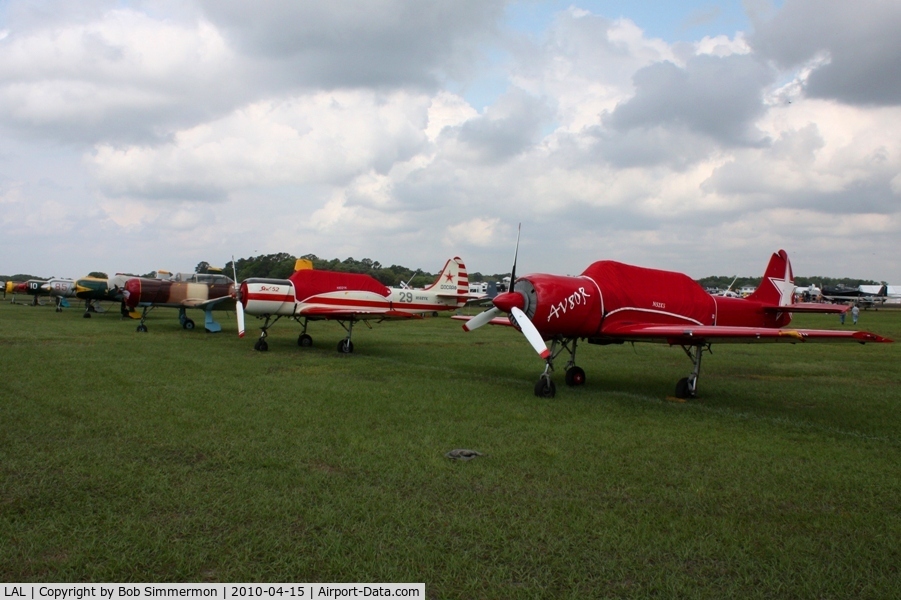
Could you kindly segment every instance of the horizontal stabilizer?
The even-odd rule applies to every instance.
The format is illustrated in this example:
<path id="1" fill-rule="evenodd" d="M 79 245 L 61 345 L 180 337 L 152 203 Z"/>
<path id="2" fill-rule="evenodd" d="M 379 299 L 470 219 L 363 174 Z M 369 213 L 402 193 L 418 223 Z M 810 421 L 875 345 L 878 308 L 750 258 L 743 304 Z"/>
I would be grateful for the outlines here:
<path id="1" fill-rule="evenodd" d="M 773 313 L 781 312 L 802 313 L 839 314 L 847 312 L 851 307 L 848 305 L 841 305 L 818 303 L 796 303 L 791 305 L 779 306 L 767 306 L 762 309 L 766 312 Z"/>

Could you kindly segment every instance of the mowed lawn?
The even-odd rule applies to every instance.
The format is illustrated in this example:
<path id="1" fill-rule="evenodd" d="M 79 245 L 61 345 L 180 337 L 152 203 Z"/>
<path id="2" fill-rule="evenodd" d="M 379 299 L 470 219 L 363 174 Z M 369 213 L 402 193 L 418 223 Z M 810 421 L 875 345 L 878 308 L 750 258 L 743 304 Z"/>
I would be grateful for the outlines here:
<path id="1" fill-rule="evenodd" d="M 343 356 L 334 351 L 344 332 L 336 323 L 312 323 L 313 348 L 297 347 L 298 324 L 283 321 L 272 327 L 267 353 L 253 351 L 257 322 L 248 322 L 248 338 L 238 340 L 232 314 L 219 313 L 224 333 L 181 330 L 174 310 L 154 310 L 142 335 L 115 310 L 83 320 L 81 310 L 13 305 L 0 305 L 0 575 L 5 582 L 145 581 L 425 582 L 429 598 L 575 598 L 602 597 L 897 598 L 901 582 L 901 344 L 718 345 L 704 358 L 699 398 L 683 404 L 667 399 L 691 365 L 681 349 L 655 345 L 579 346 L 578 363 L 588 373 L 585 387 L 567 388 L 558 369 L 556 399 L 538 399 L 532 389 L 544 365 L 518 333 L 509 328 L 485 327 L 467 334 L 448 316 L 354 327 L 355 354 Z M 901 341 L 901 311 L 863 311 L 860 327 Z M 809 315 L 795 319 L 796 326 L 839 328 L 838 317 Z M 454 448 L 474 449 L 485 455 L 463 463 L 444 458 Z"/>

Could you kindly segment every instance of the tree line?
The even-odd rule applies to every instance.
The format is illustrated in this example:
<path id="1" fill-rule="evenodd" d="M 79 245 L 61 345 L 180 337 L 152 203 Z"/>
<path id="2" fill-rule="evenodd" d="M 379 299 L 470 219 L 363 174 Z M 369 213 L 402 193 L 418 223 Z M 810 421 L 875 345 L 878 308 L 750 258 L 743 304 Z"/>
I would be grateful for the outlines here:
<path id="1" fill-rule="evenodd" d="M 245 258 L 227 262 L 221 273 L 233 277 L 236 271 L 238 281 L 253 277 L 266 278 L 287 279 L 293 272 L 297 258 L 309 260 L 312 264 L 314 269 L 343 272 L 365 274 L 370 276 L 387 286 L 397 286 L 402 283 L 415 287 L 425 287 L 433 283 L 439 274 L 395 264 L 387 266 L 372 258 L 355 259 L 351 257 L 344 259 L 323 259 L 311 253 L 296 257 L 287 253 L 277 253 Z M 469 281 L 500 281 L 506 274 L 499 274 L 486 276 L 479 273 L 469 273 Z M 197 265 L 197 272 L 202 273 L 211 272 L 211 266 L 204 261 Z"/>
<path id="2" fill-rule="evenodd" d="M 297 258 L 311 260 L 313 269 L 366 274 L 388 286 L 397 286 L 402 282 L 414 287 L 425 287 L 433 283 L 438 274 L 394 264 L 385 267 L 379 261 L 366 258 L 358 260 L 351 257 L 344 259 L 324 259 L 312 254 L 296 257 L 287 253 L 277 253 L 237 259 L 233 265 L 230 260 L 220 271 L 205 260 L 197 264 L 196 273 L 220 272 L 232 278 L 236 269 L 239 282 L 250 277 L 286 279 L 293 273 Z M 812 285 L 833 287 L 841 285 L 855 287 L 861 285 L 882 285 L 887 283 L 864 279 L 824 277 L 820 276 L 806 277 L 796 276 L 795 283 L 799 288 Z M 717 288 L 725 291 L 731 284 L 733 290 L 746 286 L 758 287 L 761 277 L 710 276 L 696 280 L 703 288 Z M 470 282 L 500 281 L 511 273 L 484 275 L 479 272 L 469 273 Z M 24 281 L 32 279 L 46 280 L 54 278 L 21 273 L 12 275 L 0 275 L 0 281 Z M 143 275 L 127 274 L 131 276 L 152 278 L 157 276 L 156 270 Z M 89 277 L 108 278 L 107 274 L 102 272 L 90 272 Z"/>

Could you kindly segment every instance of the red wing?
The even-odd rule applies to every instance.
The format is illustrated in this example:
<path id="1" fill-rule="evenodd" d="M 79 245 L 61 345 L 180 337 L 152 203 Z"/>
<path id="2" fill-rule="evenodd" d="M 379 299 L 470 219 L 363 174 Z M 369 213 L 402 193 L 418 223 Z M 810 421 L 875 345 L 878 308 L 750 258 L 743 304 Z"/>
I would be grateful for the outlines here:
<path id="1" fill-rule="evenodd" d="M 760 327 L 716 326 L 643 325 L 623 325 L 602 329 L 601 338 L 609 338 L 615 340 L 661 342 L 677 345 L 689 345 L 701 343 L 735 343 L 780 342 L 796 343 L 801 342 L 891 342 L 892 340 L 868 332 L 860 331 L 797 329 L 781 329 Z"/>
<path id="2" fill-rule="evenodd" d="M 364 319 L 377 317 L 382 318 L 421 318 L 421 315 L 384 308 L 379 308 L 348 310 L 347 308 L 314 307 L 301 308 L 297 314 L 301 316 L 312 317 L 316 317 L 326 319 L 351 319 L 360 318 Z"/>
<path id="3" fill-rule="evenodd" d="M 196 308 L 200 309 L 215 308 L 226 310 L 230 310 L 234 308 L 235 302 L 235 298 L 232 296 L 224 296 L 207 300 L 187 299 L 181 302 L 181 305 L 188 308 Z"/>

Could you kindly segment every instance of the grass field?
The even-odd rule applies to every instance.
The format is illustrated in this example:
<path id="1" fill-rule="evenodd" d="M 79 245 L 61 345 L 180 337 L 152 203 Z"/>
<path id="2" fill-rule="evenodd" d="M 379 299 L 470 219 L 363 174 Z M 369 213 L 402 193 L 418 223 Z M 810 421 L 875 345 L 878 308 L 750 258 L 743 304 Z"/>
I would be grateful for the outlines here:
<path id="1" fill-rule="evenodd" d="M 653 345 L 578 348 L 588 380 L 584 388 L 567 388 L 559 371 L 557 398 L 537 399 L 531 391 L 543 365 L 522 337 L 510 329 L 485 327 L 467 335 L 448 317 L 354 328 L 355 354 L 341 357 L 334 349 L 343 332 L 335 323 L 312 323 L 313 348 L 297 347 L 298 325 L 282 322 L 271 329 L 268 353 L 253 352 L 255 321 L 248 322 L 249 337 L 238 341 L 233 320 L 222 313 L 223 334 L 183 331 L 173 309 L 151 312 L 148 334 L 139 334 L 114 311 L 83 320 L 79 310 L 2 304 L 0 308 L 0 576 L 3 581 L 367 581 L 424 582 L 430 598 L 576 598 L 603 597 L 897 598 L 901 584 L 901 344 L 720 345 L 704 359 L 699 398 L 684 404 L 666 400 L 691 365 L 680 349 Z M 862 312 L 860 327 L 901 341 L 901 311 Z M 804 316 L 796 326 L 839 328 L 836 316 Z M 451 448 L 472 448 L 486 455 L 463 463 L 443 457 Z"/>

